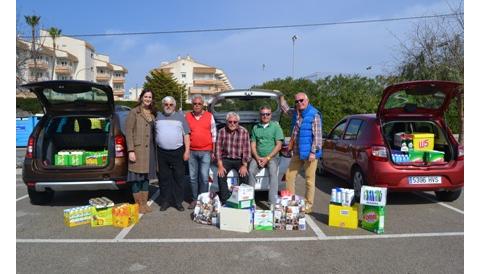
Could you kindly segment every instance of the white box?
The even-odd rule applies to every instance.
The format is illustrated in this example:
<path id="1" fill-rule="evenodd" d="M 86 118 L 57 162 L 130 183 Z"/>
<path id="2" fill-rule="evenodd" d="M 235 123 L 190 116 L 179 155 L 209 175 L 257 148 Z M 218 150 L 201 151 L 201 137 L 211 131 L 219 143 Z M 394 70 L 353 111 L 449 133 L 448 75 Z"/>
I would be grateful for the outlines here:
<path id="1" fill-rule="evenodd" d="M 386 206 L 387 188 L 377 187 L 366 186 L 362 186 L 361 190 L 360 203 L 360 204 L 364 205 L 379 206 Z"/>
<path id="2" fill-rule="evenodd" d="M 251 232 L 253 229 L 253 222 L 252 213 L 251 209 L 237 209 L 225 207 L 220 207 L 220 229 L 223 230 L 241 232 Z"/>
<path id="3" fill-rule="evenodd" d="M 273 216 L 273 212 L 270 210 L 256 210 L 254 214 L 254 229 L 257 230 L 273 230 L 273 223 L 274 221 Z"/>
<path id="4" fill-rule="evenodd" d="M 253 200 L 254 198 L 254 187 L 253 187 L 249 185 L 243 184 L 239 186 L 234 186 L 232 192 L 230 199 L 232 202 L 239 203 L 240 201 Z"/>

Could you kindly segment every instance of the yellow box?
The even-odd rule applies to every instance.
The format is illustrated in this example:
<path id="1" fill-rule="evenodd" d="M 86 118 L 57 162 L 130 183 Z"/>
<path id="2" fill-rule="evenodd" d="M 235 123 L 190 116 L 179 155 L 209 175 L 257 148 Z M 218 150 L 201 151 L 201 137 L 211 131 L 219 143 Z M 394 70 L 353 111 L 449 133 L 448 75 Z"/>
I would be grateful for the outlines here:
<path id="1" fill-rule="evenodd" d="M 113 207 L 112 211 L 113 221 L 113 226 L 118 227 L 124 228 L 134 224 L 138 223 L 139 213 L 138 208 L 138 204 L 121 204 Z"/>
<path id="2" fill-rule="evenodd" d="M 358 207 L 357 203 L 352 206 L 346 206 L 331 204 L 329 204 L 329 221 L 328 225 L 330 226 L 346 228 L 357 229 L 358 227 Z"/>
<path id="3" fill-rule="evenodd" d="M 434 134 L 430 133 L 412 133 L 413 137 L 413 148 L 414 150 L 427 151 L 433 150 L 434 146 Z"/>

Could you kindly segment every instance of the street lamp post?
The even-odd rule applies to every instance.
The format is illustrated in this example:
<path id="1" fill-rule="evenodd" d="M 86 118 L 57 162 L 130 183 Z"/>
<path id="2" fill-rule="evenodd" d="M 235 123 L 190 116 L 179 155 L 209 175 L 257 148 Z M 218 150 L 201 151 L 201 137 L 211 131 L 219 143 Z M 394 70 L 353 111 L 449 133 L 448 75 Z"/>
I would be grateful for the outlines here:
<path id="1" fill-rule="evenodd" d="M 296 78 L 295 77 L 295 41 L 299 38 L 295 35 L 293 35 L 292 38 L 292 46 L 293 44 L 292 51 L 293 49 L 292 56 L 292 79 Z"/>
<path id="2" fill-rule="evenodd" d="M 79 73 L 84 70 L 89 69 L 93 70 L 93 67 L 85 67 L 77 71 L 77 73 L 75 75 L 75 79 L 78 80 L 77 78 Z"/>

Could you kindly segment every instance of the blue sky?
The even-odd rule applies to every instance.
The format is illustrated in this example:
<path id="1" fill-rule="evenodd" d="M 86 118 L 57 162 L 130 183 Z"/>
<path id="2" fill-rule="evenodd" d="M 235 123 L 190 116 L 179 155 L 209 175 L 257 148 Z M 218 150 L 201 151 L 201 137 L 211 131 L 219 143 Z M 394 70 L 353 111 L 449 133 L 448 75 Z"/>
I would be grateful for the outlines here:
<path id="1" fill-rule="evenodd" d="M 292 75 L 293 35 L 298 35 L 295 45 L 295 78 L 317 73 L 322 75 L 344 73 L 370 76 L 391 72 L 400 58 L 401 41 L 407 41 L 418 21 L 396 21 L 392 22 L 279 29 L 202 33 L 102 37 L 90 37 L 82 38 L 92 44 L 98 53 L 109 55 L 112 63 L 124 65 L 129 71 L 126 81 L 126 88 L 141 86 L 149 70 L 159 66 L 161 62 L 174 60 L 178 55 L 184 56 L 188 54 L 198 62 L 220 68 L 227 74 L 235 88 L 245 88 L 276 78 L 283 78 Z M 20 30 L 28 31 L 22 16 L 34 14 L 41 16 L 41 26 L 47 28 L 52 26 L 62 29 L 63 34 L 84 34 L 161 31 L 305 24 L 418 16 L 451 13 L 449 6 L 456 7 L 462 2 L 458 0 L 388 1 L 358 0 L 342 1 L 249 1 L 216 1 L 210 0 L 192 1 L 56 1 L 16 0 L 16 10 Z"/>

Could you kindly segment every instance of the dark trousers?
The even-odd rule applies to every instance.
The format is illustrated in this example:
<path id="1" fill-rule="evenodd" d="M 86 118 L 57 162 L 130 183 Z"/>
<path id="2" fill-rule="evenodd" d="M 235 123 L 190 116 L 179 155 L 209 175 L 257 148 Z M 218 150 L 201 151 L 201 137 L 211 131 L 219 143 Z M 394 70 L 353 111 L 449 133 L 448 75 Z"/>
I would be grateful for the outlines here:
<path id="1" fill-rule="evenodd" d="M 183 146 L 175 150 L 165 150 L 158 147 L 157 148 L 159 171 L 158 177 L 159 181 L 161 203 L 170 203 L 171 200 L 177 205 L 181 205 L 183 201 L 184 195 L 185 166 L 183 158 L 184 150 Z"/>
<path id="2" fill-rule="evenodd" d="M 228 198 L 229 198 L 231 194 L 228 188 L 227 179 L 227 175 L 230 170 L 234 169 L 238 172 L 242 164 L 242 163 L 241 159 L 232 159 L 224 158 L 223 160 L 222 158 L 224 169 L 225 167 L 226 173 L 225 171 L 225 176 L 223 177 L 218 176 L 219 192 L 219 197 L 222 203 L 225 203 Z M 248 184 L 248 176 L 243 177 L 239 176 L 239 185 L 242 184 Z"/>

